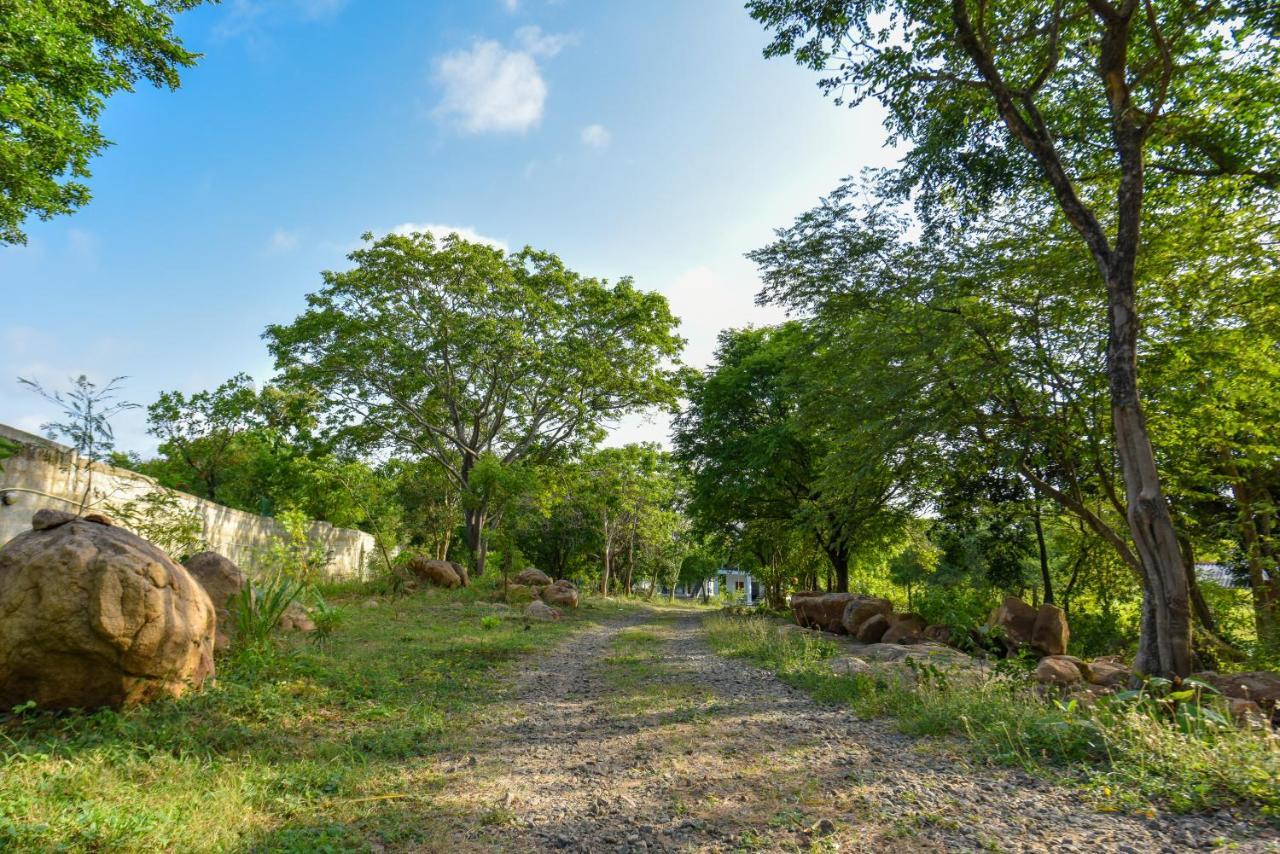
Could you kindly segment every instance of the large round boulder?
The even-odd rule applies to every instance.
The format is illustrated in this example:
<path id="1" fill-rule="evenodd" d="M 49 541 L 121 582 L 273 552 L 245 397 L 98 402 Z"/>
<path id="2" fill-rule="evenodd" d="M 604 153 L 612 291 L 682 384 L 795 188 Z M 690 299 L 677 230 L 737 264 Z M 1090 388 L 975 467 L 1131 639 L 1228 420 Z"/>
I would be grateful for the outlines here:
<path id="1" fill-rule="evenodd" d="M 180 694 L 199 686 L 212 674 L 216 619 L 213 603 L 198 582 L 160 549 L 125 529 L 52 511 L 40 511 L 33 520 L 33 530 L 20 535 L 0 549 L 0 709 L 32 701 L 42 708 L 91 708 L 127 705 Z"/>
<path id="2" fill-rule="evenodd" d="M 562 617 L 560 611 L 540 601 L 535 600 L 529 603 L 524 612 L 525 619 L 540 621 L 553 621 L 558 620 Z"/>
<path id="3" fill-rule="evenodd" d="M 579 593 L 576 587 L 567 580 L 562 579 L 542 588 L 540 595 L 542 600 L 548 605 L 562 607 L 577 608 L 579 600 Z"/>
<path id="4" fill-rule="evenodd" d="M 415 578 L 433 585 L 450 589 L 458 587 L 462 584 L 462 580 L 450 562 L 425 558 L 421 556 L 415 556 L 409 560 L 407 567 Z"/>
<path id="5" fill-rule="evenodd" d="M 1008 649 L 1012 650 L 1022 645 L 1031 643 L 1038 615 L 1038 610 L 1015 596 L 1007 596 L 999 606 L 991 612 L 987 622 L 988 629 L 997 632 L 1003 636 L 1003 641 Z"/>
<path id="6" fill-rule="evenodd" d="M 235 563 L 216 552 L 206 551 L 195 554 L 183 562 L 183 566 L 207 593 L 214 607 L 217 619 L 216 647 L 221 650 L 228 647 L 234 633 L 235 623 L 231 613 L 232 599 L 240 593 L 245 583 L 245 575 Z"/>
<path id="7" fill-rule="evenodd" d="M 856 637 L 861 625 L 875 615 L 888 615 L 892 613 L 892 604 L 889 600 L 877 597 L 861 595 L 856 595 L 846 603 L 841 622 L 847 634 Z"/>
<path id="8" fill-rule="evenodd" d="M 1070 634 L 1065 612 L 1054 604 L 1041 604 L 1037 612 L 1031 635 L 1031 646 L 1042 655 L 1064 655 L 1067 650 Z"/>
<path id="9" fill-rule="evenodd" d="M 527 567 L 519 572 L 514 579 L 514 583 L 534 587 L 543 587 L 551 584 L 552 580 L 547 574 L 536 568 L 532 567 Z"/>

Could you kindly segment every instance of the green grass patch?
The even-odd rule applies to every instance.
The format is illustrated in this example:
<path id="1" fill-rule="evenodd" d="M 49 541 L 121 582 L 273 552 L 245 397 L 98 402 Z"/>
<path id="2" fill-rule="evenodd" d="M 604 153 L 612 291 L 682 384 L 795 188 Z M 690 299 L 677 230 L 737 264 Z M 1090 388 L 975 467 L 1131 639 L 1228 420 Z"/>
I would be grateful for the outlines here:
<path id="1" fill-rule="evenodd" d="M 487 604 L 483 586 L 459 591 L 431 591 L 367 607 L 367 595 L 343 600 L 344 624 L 322 644 L 300 637 L 276 638 L 276 655 L 220 662 L 216 683 L 189 697 L 126 710 L 73 714 L 26 713 L 0 720 L 0 850 L 135 851 L 176 850 L 361 850 L 382 844 L 431 841 L 432 795 L 443 782 L 430 771 L 430 758 L 465 748 L 471 727 L 498 700 L 511 675 L 514 662 L 619 607 L 586 602 L 580 612 L 560 622 L 525 625 L 518 612 Z"/>
<path id="2" fill-rule="evenodd" d="M 1137 707 L 1082 707 L 1045 698 L 1030 688 L 1024 679 L 997 676 L 962 679 L 928 667 L 915 680 L 867 675 L 835 676 L 827 661 L 843 649 L 835 642 L 813 636 L 782 633 L 774 620 L 713 615 L 704 621 L 708 639 L 719 653 L 749 659 L 824 702 L 849 705 L 862 717 L 893 716 L 902 732 L 918 736 L 958 737 L 967 741 L 977 759 L 1034 770 L 1062 773 L 1088 790 L 1097 808 L 1105 810 L 1147 810 L 1154 802 L 1181 813 L 1243 805 L 1275 820 L 1280 817 L 1280 740 L 1274 734 L 1205 726 L 1186 731 Z"/>

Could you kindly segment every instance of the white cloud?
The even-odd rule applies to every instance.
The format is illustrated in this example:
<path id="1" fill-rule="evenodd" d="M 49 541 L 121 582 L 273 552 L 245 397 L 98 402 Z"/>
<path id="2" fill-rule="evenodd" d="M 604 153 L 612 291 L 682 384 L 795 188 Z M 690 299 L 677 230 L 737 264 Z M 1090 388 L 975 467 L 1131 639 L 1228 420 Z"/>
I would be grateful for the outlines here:
<path id="1" fill-rule="evenodd" d="M 495 132 L 524 132 L 540 123 L 548 90 L 535 59 L 529 53 L 506 50 L 495 41 L 477 41 L 470 50 L 448 54 L 438 61 L 437 75 L 445 90 L 437 112 L 456 120 L 463 130 L 472 133 Z"/>
<path id="2" fill-rule="evenodd" d="M 478 232 L 472 227 L 467 226 L 459 227 L 439 224 L 415 223 L 410 222 L 398 225 L 392 229 L 390 233 L 400 235 L 407 235 L 415 232 L 430 233 L 438 239 L 442 238 L 449 234 L 454 234 L 461 238 L 470 242 L 488 245 L 507 252 L 508 246 L 505 241 L 483 235 Z"/>
<path id="3" fill-rule="evenodd" d="M 272 235 L 269 242 L 269 247 L 272 251 L 279 252 L 288 252 L 298 248 L 300 241 L 300 237 L 298 232 L 284 229 L 276 229 Z"/>
<path id="4" fill-rule="evenodd" d="M 436 62 L 436 77 L 443 89 L 443 96 L 436 113 L 457 122 L 460 128 L 469 133 L 500 132 L 524 133 L 539 123 L 542 117 L 548 90 L 537 58 L 551 58 L 575 40 L 570 36 L 543 33 L 537 26 L 521 27 L 516 34 L 517 48 L 509 49 L 492 40 L 477 40 L 469 49 L 448 53 Z"/>
<path id="5" fill-rule="evenodd" d="M 333 17 L 345 6 L 348 0 L 292 0 L 288 3 L 270 2 L 263 0 L 232 0 L 223 16 L 214 27 L 213 32 L 216 38 L 227 39 L 242 37 L 251 41 L 261 41 L 264 37 L 264 31 L 268 26 L 290 18 L 300 17 L 306 20 L 320 20 Z"/>
<path id="6" fill-rule="evenodd" d="M 508 12 L 514 13 L 518 10 L 519 4 L 519 0 L 502 0 L 502 4 Z"/>
<path id="7" fill-rule="evenodd" d="M 592 124 L 585 127 L 581 130 L 580 136 L 582 143 L 593 148 L 602 149 L 607 147 L 610 143 L 612 138 L 610 132 L 603 126 L 599 124 Z"/>
<path id="8" fill-rule="evenodd" d="M 786 319 L 785 312 L 779 307 L 755 305 L 755 297 L 762 285 L 753 266 L 744 259 L 725 267 L 697 266 L 682 273 L 670 284 L 660 289 L 667 297 L 673 313 L 681 319 L 680 334 L 688 340 L 683 361 L 691 366 L 701 368 L 711 363 L 720 331 L 729 328 L 778 323 Z"/>
<path id="9" fill-rule="evenodd" d="M 516 40 L 526 52 L 535 56 L 548 57 L 553 57 L 567 47 L 576 43 L 578 37 L 568 34 L 552 34 L 544 33 L 537 25 L 530 25 L 519 28 L 516 32 Z"/>

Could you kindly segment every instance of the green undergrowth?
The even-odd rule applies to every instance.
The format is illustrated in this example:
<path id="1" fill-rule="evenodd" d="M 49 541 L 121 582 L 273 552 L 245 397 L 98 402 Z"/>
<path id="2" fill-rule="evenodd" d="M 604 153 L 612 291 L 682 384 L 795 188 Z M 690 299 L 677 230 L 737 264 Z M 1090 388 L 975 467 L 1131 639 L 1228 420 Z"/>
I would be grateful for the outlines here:
<path id="1" fill-rule="evenodd" d="M 0 851 L 366 850 L 388 844 L 430 844 L 431 787 L 419 778 L 433 757 L 466 748 L 469 729 L 497 700 L 518 659 L 620 608 L 590 601 L 562 622 L 525 624 L 518 611 L 488 604 L 483 585 L 460 591 L 429 591 L 402 598 L 339 597 L 343 623 L 321 644 L 299 636 L 275 639 L 275 654 L 220 661 L 216 683 L 188 697 L 120 711 L 56 714 L 27 709 L 0 719 Z"/>
<path id="2" fill-rule="evenodd" d="M 1156 806 L 1183 813 L 1233 806 L 1254 810 L 1274 823 L 1280 816 L 1280 740 L 1275 735 L 1203 723 L 1181 727 L 1150 713 L 1146 705 L 1113 703 L 1087 708 L 1039 696 L 1023 680 L 998 676 L 965 678 L 931 666 L 913 668 L 910 679 L 873 675 L 846 676 L 833 674 L 829 661 L 843 650 L 834 640 L 781 632 L 774 620 L 713 615 L 704 622 L 709 639 L 718 653 L 750 659 L 823 702 L 849 705 L 862 717 L 892 717 L 903 732 L 917 736 L 955 737 L 965 740 L 978 760 L 1063 775 L 1087 791 L 1096 809 L 1147 812 Z"/>

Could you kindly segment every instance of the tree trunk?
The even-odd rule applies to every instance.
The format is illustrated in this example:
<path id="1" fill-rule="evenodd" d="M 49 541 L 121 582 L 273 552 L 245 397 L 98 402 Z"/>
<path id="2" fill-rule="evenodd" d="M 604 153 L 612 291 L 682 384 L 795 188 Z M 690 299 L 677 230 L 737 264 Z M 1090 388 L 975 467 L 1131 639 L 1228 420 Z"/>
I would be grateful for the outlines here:
<path id="1" fill-rule="evenodd" d="M 1054 595 L 1051 575 L 1049 568 L 1046 543 L 1043 529 L 1040 503 L 1038 497 L 1034 503 L 1034 526 L 1037 539 L 1041 577 L 1043 590 L 1043 603 L 1048 604 L 1054 604 Z"/>
<path id="2" fill-rule="evenodd" d="M 484 573 L 487 545 L 484 534 L 487 520 L 485 509 L 481 507 L 464 510 L 464 517 L 468 546 L 471 551 L 473 559 L 473 574 L 478 577 Z"/>
<path id="3" fill-rule="evenodd" d="M 1133 258 L 1124 258 L 1118 250 L 1107 276 L 1109 331 L 1107 362 L 1117 452 L 1125 484 L 1129 528 L 1142 565 L 1144 583 L 1141 634 L 1135 669 L 1144 674 L 1187 676 L 1192 670 L 1192 629 L 1187 581 L 1170 512 L 1162 491 L 1153 450 L 1138 394 L 1136 350 L 1138 326 L 1134 297 Z M 1122 182 L 1122 206 L 1125 189 Z"/>
<path id="4" fill-rule="evenodd" d="M 848 592 L 849 551 L 845 546 L 829 546 L 824 548 L 835 574 L 834 583 L 834 592 Z M 828 591 L 832 592 L 830 577 L 828 574 Z"/>
<path id="5" fill-rule="evenodd" d="M 1262 645 L 1269 647 L 1276 643 L 1278 623 L 1276 597 L 1271 589 L 1267 573 L 1269 568 L 1274 572 L 1274 566 L 1268 567 L 1262 541 L 1255 518 L 1253 496 L 1228 449 L 1222 448 L 1218 453 L 1225 472 L 1231 483 L 1232 494 L 1237 506 L 1237 525 L 1249 575 L 1257 637 Z"/>

